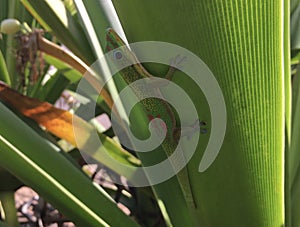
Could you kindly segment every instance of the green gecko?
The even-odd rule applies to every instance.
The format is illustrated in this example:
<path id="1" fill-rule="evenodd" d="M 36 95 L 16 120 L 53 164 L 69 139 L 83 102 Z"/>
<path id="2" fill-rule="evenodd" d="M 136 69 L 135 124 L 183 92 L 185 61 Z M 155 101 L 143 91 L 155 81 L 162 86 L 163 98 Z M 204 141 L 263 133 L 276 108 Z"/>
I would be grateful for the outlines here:
<path id="1" fill-rule="evenodd" d="M 141 102 L 147 113 L 148 117 L 150 121 L 155 118 L 159 118 L 163 120 L 165 124 L 160 128 L 166 131 L 164 133 L 166 136 L 162 144 L 162 149 L 166 152 L 167 156 L 171 155 L 177 146 L 178 128 L 176 128 L 176 122 L 174 114 L 169 104 L 165 101 L 161 99 L 153 98 L 149 98 L 141 100 Z M 154 78 L 138 61 L 134 53 L 131 51 L 129 49 L 123 41 L 113 29 L 108 29 L 106 34 L 106 38 L 107 42 L 106 49 L 107 52 L 123 46 L 125 46 L 121 50 L 113 54 L 113 61 L 125 61 L 130 62 L 129 66 L 121 70 L 120 74 L 128 85 L 140 79 L 149 78 Z M 177 173 L 177 178 L 179 183 L 186 202 L 189 209 L 195 210 L 196 205 L 192 191 L 190 186 L 190 182 L 188 172 L 186 167 L 185 167 Z M 177 69 L 171 65 L 166 75 L 166 79 L 170 80 Z M 180 63 L 182 59 L 175 59 L 175 64 Z M 135 93 L 144 92 L 137 90 L 140 88 L 135 88 Z M 203 122 L 200 122 L 199 125 L 203 126 L 207 123 Z M 184 155 L 181 151 L 181 156 L 180 158 L 184 159 Z M 172 165 L 176 165 L 176 163 L 172 163 Z"/>

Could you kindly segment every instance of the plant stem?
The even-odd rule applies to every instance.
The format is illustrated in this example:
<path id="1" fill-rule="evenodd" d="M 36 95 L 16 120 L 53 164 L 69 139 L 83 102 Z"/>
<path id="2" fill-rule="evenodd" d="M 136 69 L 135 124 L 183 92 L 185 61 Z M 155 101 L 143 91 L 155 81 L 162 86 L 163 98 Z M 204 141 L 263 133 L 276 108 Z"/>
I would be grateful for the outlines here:
<path id="1" fill-rule="evenodd" d="M 96 79 L 95 74 L 87 65 L 76 56 L 72 53 L 65 50 L 56 44 L 42 37 L 40 33 L 39 32 L 37 33 L 38 37 L 38 49 L 43 52 L 56 58 L 68 64 L 81 73 L 84 74 L 85 79 L 98 91 L 99 91 L 105 102 L 106 102 L 110 109 L 112 109 L 113 102 L 111 96 L 101 83 Z"/>

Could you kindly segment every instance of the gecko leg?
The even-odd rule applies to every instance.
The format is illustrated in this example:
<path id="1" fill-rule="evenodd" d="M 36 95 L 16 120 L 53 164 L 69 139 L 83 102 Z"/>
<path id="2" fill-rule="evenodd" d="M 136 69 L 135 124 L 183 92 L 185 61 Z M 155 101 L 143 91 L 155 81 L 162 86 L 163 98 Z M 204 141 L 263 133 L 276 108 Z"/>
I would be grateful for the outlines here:
<path id="1" fill-rule="evenodd" d="M 185 56 L 183 57 L 179 55 L 178 55 L 175 57 L 170 59 L 170 65 L 168 71 L 165 76 L 166 81 L 165 79 L 162 83 L 162 80 L 157 80 L 156 77 L 149 77 L 149 79 L 147 82 L 147 84 L 151 86 L 151 87 L 160 88 L 167 86 L 169 84 L 168 81 L 171 81 L 174 75 L 177 70 L 181 70 L 183 68 L 182 64 L 186 59 L 187 57 Z"/>
<path id="2" fill-rule="evenodd" d="M 181 70 L 183 68 L 182 64 L 187 58 L 188 57 L 184 56 L 183 57 L 179 55 L 175 56 L 177 57 L 171 58 L 170 62 L 170 66 L 168 71 L 165 77 L 168 80 L 172 80 L 172 79 L 174 75 L 177 70 Z"/>

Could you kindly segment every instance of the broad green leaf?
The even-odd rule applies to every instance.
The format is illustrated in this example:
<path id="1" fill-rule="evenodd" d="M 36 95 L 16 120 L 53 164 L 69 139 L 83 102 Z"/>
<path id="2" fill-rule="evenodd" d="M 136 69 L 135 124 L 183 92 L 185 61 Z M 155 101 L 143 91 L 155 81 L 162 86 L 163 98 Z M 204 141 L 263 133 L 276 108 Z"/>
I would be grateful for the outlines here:
<path id="1" fill-rule="evenodd" d="M 7 170 L 0 166 L 0 180 L 1 178 L 0 192 L 3 191 L 13 191 L 17 189 L 24 184 L 18 179 L 7 171 Z"/>
<path id="2" fill-rule="evenodd" d="M 278 0 L 261 3 L 253 0 L 243 2 L 235 0 L 211 1 L 156 1 L 142 2 L 137 0 L 129 2 L 113 1 L 119 15 L 129 41 L 158 40 L 177 44 L 190 50 L 200 57 L 209 67 L 218 81 L 224 95 L 228 116 L 226 136 L 222 147 L 217 158 L 210 168 L 202 173 L 198 173 L 198 167 L 206 145 L 204 140 L 199 142 L 198 150 L 188 165 L 193 190 L 195 194 L 199 219 L 203 226 L 282 226 L 284 222 L 284 160 L 285 84 L 282 67 L 290 67 L 284 58 L 289 51 L 284 44 L 283 35 L 285 23 L 289 15 L 284 14 L 283 2 Z M 202 119 L 207 119 L 208 127 L 215 122 L 210 122 L 210 111 L 208 105 L 198 89 L 192 89 L 193 84 L 190 80 L 177 76 L 173 79 L 195 100 L 195 104 Z M 166 195 L 163 199 L 167 207 L 173 224 L 183 225 L 179 211 L 169 205 L 174 196 L 169 192 L 169 199 Z M 161 68 L 151 67 L 151 72 L 161 75 Z"/>

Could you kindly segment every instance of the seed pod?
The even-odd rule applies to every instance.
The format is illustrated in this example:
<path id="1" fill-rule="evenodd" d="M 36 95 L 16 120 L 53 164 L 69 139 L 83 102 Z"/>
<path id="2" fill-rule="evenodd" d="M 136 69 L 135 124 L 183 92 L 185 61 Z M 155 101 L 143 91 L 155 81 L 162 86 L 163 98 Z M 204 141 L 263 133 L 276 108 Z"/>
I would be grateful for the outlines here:
<path id="1" fill-rule="evenodd" d="M 1 22 L 1 27 L 0 31 L 5 34 L 13 34 L 19 31 L 21 27 L 21 25 L 19 21 L 15 19 L 11 18 L 7 19 L 6 19 Z"/>

